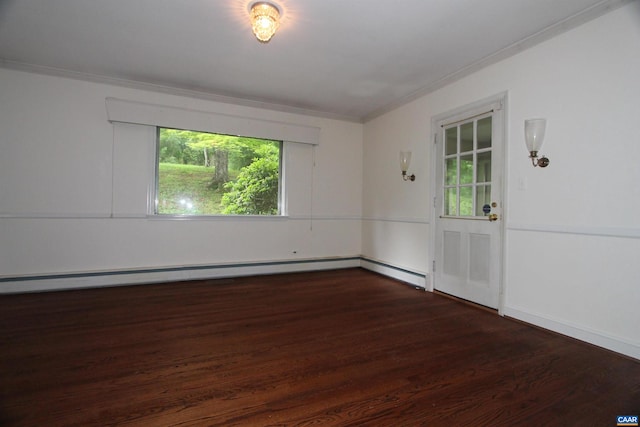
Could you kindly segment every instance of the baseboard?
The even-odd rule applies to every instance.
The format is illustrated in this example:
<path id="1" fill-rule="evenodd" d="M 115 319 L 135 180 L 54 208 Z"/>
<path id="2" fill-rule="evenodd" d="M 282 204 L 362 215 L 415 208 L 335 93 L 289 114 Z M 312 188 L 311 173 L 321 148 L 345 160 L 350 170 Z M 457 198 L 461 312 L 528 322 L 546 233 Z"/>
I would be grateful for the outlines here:
<path id="1" fill-rule="evenodd" d="M 287 273 L 360 267 L 426 289 L 426 275 L 379 261 L 358 256 L 352 257 L 337 257 L 297 260 L 289 260 L 261 262 L 165 267 L 157 268 L 99 271 L 20 276 L 0 278 L 0 294 L 9 294 L 92 288 L 204 279 L 222 278 L 258 275 Z"/>
<path id="2" fill-rule="evenodd" d="M 205 279 L 221 278 L 312 271 L 360 267 L 360 256 L 353 257 L 338 257 L 296 260 L 208 265 L 185 266 L 158 268 L 121 270 L 40 275 L 36 276 L 25 276 L 0 278 L 0 294 L 7 294 L 64 290 L 153 283 Z"/>
<path id="3" fill-rule="evenodd" d="M 426 275 L 421 273 L 415 272 L 401 267 L 395 266 L 379 261 L 367 258 L 361 258 L 360 265 L 362 268 L 379 273 L 386 276 L 426 289 L 426 284 L 427 282 Z"/>
<path id="4" fill-rule="evenodd" d="M 640 345 L 625 341 L 617 337 L 610 336 L 603 333 L 568 324 L 559 320 L 550 318 L 539 314 L 535 314 L 524 310 L 511 307 L 504 307 L 504 315 L 521 321 L 553 331 L 618 353 L 640 360 Z"/>

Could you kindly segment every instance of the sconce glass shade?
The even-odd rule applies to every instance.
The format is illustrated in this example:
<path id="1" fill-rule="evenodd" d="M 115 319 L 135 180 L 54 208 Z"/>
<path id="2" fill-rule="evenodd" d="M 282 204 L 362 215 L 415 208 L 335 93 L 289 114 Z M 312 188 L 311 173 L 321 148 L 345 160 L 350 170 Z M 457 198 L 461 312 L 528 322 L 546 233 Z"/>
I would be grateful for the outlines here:
<path id="1" fill-rule="evenodd" d="M 279 26 L 280 13 L 277 7 L 270 3 L 266 2 L 257 2 L 251 6 L 250 18 L 254 34 L 259 41 L 265 43 L 269 41 L 275 33 Z"/>
<path id="2" fill-rule="evenodd" d="M 546 123 L 546 119 L 529 119 L 525 121 L 525 141 L 527 149 L 530 153 L 537 153 L 540 149 L 543 143 L 544 138 L 545 134 Z"/>
<path id="3" fill-rule="evenodd" d="M 410 165 L 411 159 L 411 151 L 400 151 L 400 164 L 402 175 L 403 181 L 415 181 L 415 174 L 408 175 L 407 172 Z"/>
<path id="4" fill-rule="evenodd" d="M 403 172 L 407 172 L 410 165 L 411 159 L 411 152 L 409 151 L 401 151 L 400 154 L 400 161 L 401 171 Z"/>

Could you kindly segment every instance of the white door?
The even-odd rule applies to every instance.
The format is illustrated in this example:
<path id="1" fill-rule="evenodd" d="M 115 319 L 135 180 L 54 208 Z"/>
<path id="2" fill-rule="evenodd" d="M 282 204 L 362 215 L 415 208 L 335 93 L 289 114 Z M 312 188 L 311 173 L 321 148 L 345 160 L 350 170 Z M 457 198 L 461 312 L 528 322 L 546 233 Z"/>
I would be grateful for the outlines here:
<path id="1" fill-rule="evenodd" d="M 502 108 L 494 106 L 490 110 L 466 117 L 439 121 L 436 142 L 436 166 L 435 233 L 434 288 L 439 291 L 495 309 L 499 307 L 502 253 L 502 225 L 503 117 Z"/>

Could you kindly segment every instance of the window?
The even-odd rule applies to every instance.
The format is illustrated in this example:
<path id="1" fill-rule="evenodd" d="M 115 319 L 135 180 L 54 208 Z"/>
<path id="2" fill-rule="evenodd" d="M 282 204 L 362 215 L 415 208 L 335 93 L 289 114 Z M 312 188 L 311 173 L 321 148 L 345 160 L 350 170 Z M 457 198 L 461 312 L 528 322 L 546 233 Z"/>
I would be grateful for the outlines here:
<path id="1" fill-rule="evenodd" d="M 158 127 L 157 133 L 156 190 L 155 215 L 280 215 L 281 185 L 282 141 L 237 136 Z"/>
<path id="2" fill-rule="evenodd" d="M 492 129 L 492 116 L 469 121 L 445 128 L 444 163 L 444 216 L 484 216 L 483 207 L 491 202 L 491 195 Z"/>

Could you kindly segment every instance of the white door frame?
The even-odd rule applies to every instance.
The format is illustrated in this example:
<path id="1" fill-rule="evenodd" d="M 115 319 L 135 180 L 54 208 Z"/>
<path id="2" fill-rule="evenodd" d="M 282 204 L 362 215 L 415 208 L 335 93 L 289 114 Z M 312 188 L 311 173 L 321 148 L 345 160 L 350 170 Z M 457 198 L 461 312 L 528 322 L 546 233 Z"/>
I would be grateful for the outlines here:
<path id="1" fill-rule="evenodd" d="M 497 225 L 501 227 L 502 243 L 502 251 L 500 256 L 501 272 L 498 286 L 499 290 L 499 298 L 498 311 L 499 315 L 504 315 L 505 297 L 506 256 L 507 252 L 506 223 L 507 204 L 508 150 L 508 92 L 506 91 L 436 115 L 431 118 L 431 195 L 431 211 L 429 253 L 428 265 L 430 270 L 428 287 L 429 291 L 434 292 L 435 275 L 434 270 L 436 250 L 436 231 L 438 212 L 436 212 L 435 199 L 438 193 L 437 182 L 437 162 L 435 146 L 439 132 L 438 123 L 445 119 L 463 119 L 486 110 L 487 104 L 500 103 L 502 107 L 504 118 L 502 127 L 495 130 L 502 133 L 503 140 L 502 149 L 503 160 L 502 165 L 502 199 L 501 220 Z"/>

